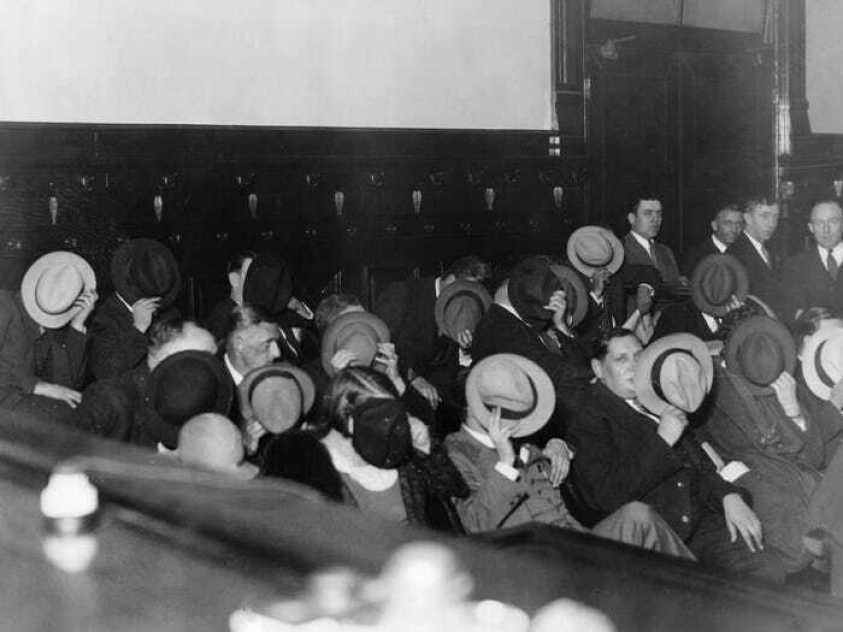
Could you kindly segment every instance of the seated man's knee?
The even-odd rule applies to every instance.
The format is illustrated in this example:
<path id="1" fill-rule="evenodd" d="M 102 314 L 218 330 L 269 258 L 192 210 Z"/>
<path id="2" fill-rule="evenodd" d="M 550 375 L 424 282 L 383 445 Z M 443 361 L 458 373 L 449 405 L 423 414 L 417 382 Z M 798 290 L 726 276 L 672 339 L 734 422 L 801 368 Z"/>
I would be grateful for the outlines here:
<path id="1" fill-rule="evenodd" d="M 648 504 L 638 501 L 634 501 L 625 504 L 618 509 L 616 513 L 627 522 L 639 523 L 652 523 L 657 520 L 657 513 Z"/>

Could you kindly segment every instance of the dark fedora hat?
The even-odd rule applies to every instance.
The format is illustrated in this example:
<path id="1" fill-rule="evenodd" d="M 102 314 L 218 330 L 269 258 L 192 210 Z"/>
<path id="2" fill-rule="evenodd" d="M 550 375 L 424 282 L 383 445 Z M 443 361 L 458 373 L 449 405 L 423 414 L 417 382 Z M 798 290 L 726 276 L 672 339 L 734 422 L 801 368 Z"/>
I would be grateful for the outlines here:
<path id="1" fill-rule="evenodd" d="M 677 333 L 662 337 L 652 343 L 642 351 L 637 362 L 634 380 L 636 395 L 640 403 L 653 413 L 659 415 L 670 405 L 689 413 L 697 410 L 712 387 L 713 381 L 713 363 L 708 346 L 698 337 L 685 333 Z"/>
<path id="2" fill-rule="evenodd" d="M 769 385 L 779 377 L 783 371 L 793 374 L 796 365 L 797 355 L 795 343 L 789 331 L 781 322 L 767 316 L 753 316 L 741 322 L 730 332 L 726 342 L 724 357 L 728 369 L 744 378 L 750 389 L 759 394 L 769 393 Z"/>
<path id="3" fill-rule="evenodd" d="M 233 385 L 224 364 L 209 352 L 186 350 L 174 354 L 166 358 L 155 367 L 147 380 L 145 402 L 156 414 L 149 429 L 166 448 L 173 449 L 177 446 L 179 430 L 183 424 L 196 415 L 207 412 L 228 415 L 233 397 Z"/>
<path id="4" fill-rule="evenodd" d="M 566 310 L 571 319 L 571 325 L 575 327 L 585 318 L 588 307 L 588 292 L 578 272 L 567 266 L 559 264 L 551 264 L 550 269 L 560 280 L 566 296 Z"/>
<path id="5" fill-rule="evenodd" d="M 624 260 L 624 251 L 621 241 L 609 230 L 599 226 L 590 225 L 581 227 L 572 233 L 567 242 L 567 258 L 573 267 L 588 277 L 593 276 L 599 269 L 607 268 L 611 275 L 619 270 Z"/>
<path id="6" fill-rule="evenodd" d="M 389 329 L 385 322 L 375 315 L 368 312 L 349 312 L 341 315 L 333 321 L 322 336 L 321 349 L 321 357 L 323 369 L 331 378 L 335 372 L 331 364 L 331 360 L 337 351 L 344 349 L 354 352 L 357 356 L 357 364 L 363 366 L 370 366 L 377 352 L 377 343 L 390 342 L 390 334 Z"/>
<path id="7" fill-rule="evenodd" d="M 293 293 L 293 283 L 290 271 L 283 259 L 274 254 L 260 253 L 254 259 L 248 267 L 243 285 L 243 299 L 244 303 L 274 317 L 280 315 L 287 307 Z"/>
<path id="8" fill-rule="evenodd" d="M 513 269 L 510 274 L 507 286 L 508 296 L 511 304 L 520 317 L 529 325 L 536 328 L 544 328 L 552 318 L 552 312 L 545 307 L 548 303 L 553 293 L 564 288 L 560 279 L 550 268 L 551 260 L 546 256 L 531 256 L 518 263 Z"/>
<path id="9" fill-rule="evenodd" d="M 287 363 L 276 363 L 254 369 L 248 373 L 238 387 L 241 412 L 246 421 L 256 420 L 270 432 L 276 434 L 295 426 L 298 422 L 312 407 L 315 400 L 315 387 L 313 381 L 305 371 Z"/>
<path id="10" fill-rule="evenodd" d="M 445 287 L 441 292 L 435 303 L 434 316 L 440 333 L 456 341 L 459 334 L 466 330 L 473 331 L 479 321 L 492 303 L 492 299 L 485 287 L 481 284 L 473 281 L 457 280 Z"/>
<path id="11" fill-rule="evenodd" d="M 142 298 L 160 297 L 159 311 L 167 307 L 175 301 L 181 289 L 181 276 L 178 264 L 173 254 L 166 246 L 155 240 L 146 238 L 136 238 L 123 243 L 115 252 L 111 261 L 111 277 L 114 288 L 129 305 Z"/>
<path id="12" fill-rule="evenodd" d="M 749 285 L 746 269 L 736 258 L 730 255 L 716 253 L 705 257 L 695 266 L 691 279 L 691 293 L 694 303 L 700 311 L 717 317 L 722 316 L 729 311 L 729 306 L 735 296 L 740 301 L 745 300 Z"/>
<path id="13" fill-rule="evenodd" d="M 501 407 L 501 420 L 519 420 L 518 427 L 513 434 L 514 438 L 528 436 L 543 427 L 552 415 L 556 404 L 556 394 L 549 376 L 538 364 L 517 354 L 502 353 L 488 356 L 474 365 L 466 381 L 465 391 L 468 410 L 478 422 L 485 426 L 489 415 L 495 407 Z"/>
<path id="14" fill-rule="evenodd" d="M 353 423 L 351 442 L 356 452 L 368 463 L 382 469 L 392 469 L 404 463 L 411 454 L 412 441 L 410 425 L 405 407 L 400 400 L 389 398 L 370 398 L 355 406 L 351 412 Z"/>

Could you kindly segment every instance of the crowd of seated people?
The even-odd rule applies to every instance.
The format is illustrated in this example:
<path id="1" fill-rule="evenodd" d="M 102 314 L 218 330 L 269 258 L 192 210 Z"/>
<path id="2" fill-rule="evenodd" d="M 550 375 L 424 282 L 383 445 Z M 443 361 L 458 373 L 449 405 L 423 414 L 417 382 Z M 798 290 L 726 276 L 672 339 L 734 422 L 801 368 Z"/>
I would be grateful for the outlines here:
<path id="1" fill-rule="evenodd" d="M 467 254 L 436 277 L 405 280 L 383 289 L 370 312 L 354 294 L 329 294 L 312 310 L 296 295 L 292 272 L 279 252 L 238 252 L 226 269 L 231 294 L 199 317 L 185 318 L 175 307 L 182 286 L 178 263 L 165 246 L 148 238 L 126 241 L 113 255 L 109 297 L 99 302 L 94 270 L 78 254 L 48 252 L 29 267 L 17 291 L 0 291 L 0 407 L 163 453 L 185 465 L 241 479 L 279 478 L 315 489 L 327 499 L 398 524 L 420 525 L 456 534 L 481 533 L 536 521 L 687 559 L 721 572 L 781 583 L 810 566 L 828 569 L 830 557 L 843 556 L 843 304 L 843 210 L 836 199 L 819 200 L 809 211 L 810 247 L 787 258 L 773 247 L 779 212 L 775 202 L 758 197 L 712 209 L 711 235 L 688 251 L 681 270 L 670 247 L 657 241 L 666 209 L 656 195 L 644 194 L 623 211 L 631 229 L 623 238 L 600 226 L 580 226 L 556 252 L 526 255 L 492 285 L 492 263 Z M 831 564 L 831 589 L 843 593 L 843 563 Z"/>

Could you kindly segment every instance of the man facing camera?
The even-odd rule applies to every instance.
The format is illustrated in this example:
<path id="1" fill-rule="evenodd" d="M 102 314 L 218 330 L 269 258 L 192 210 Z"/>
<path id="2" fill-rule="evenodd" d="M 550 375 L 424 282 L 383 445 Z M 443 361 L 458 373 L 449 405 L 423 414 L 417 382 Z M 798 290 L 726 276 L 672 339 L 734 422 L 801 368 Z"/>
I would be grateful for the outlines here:
<path id="1" fill-rule="evenodd" d="M 738 259 L 746 269 L 749 277 L 749 292 L 768 303 L 774 295 L 774 277 L 779 265 L 778 257 L 775 252 L 769 250 L 769 242 L 776 231 L 779 219 L 779 206 L 774 202 L 770 202 L 764 197 L 749 199 L 743 206 L 744 230 L 726 252 Z"/>
<path id="2" fill-rule="evenodd" d="M 676 285 L 680 283 L 680 274 L 673 252 L 669 246 L 655 241 L 662 225 L 663 209 L 661 201 L 650 195 L 643 195 L 636 200 L 632 210 L 627 216 L 631 231 L 623 238 L 624 258 L 625 265 L 648 265 L 657 269 L 660 273 L 662 282 L 669 285 Z"/>
<path id="3" fill-rule="evenodd" d="M 683 269 L 686 275 L 690 276 L 699 262 L 705 257 L 712 254 L 723 254 L 731 244 L 735 242 L 743 229 L 743 218 L 740 210 L 736 204 L 729 204 L 719 208 L 711 222 L 711 234 L 704 240 L 689 250 L 683 261 Z"/>
<path id="4" fill-rule="evenodd" d="M 785 572 L 780 560 L 764 550 L 760 522 L 745 501 L 743 491 L 720 476 L 702 447 L 687 430 L 687 413 L 697 409 L 712 383 L 712 361 L 703 342 L 690 335 L 667 336 L 644 351 L 638 339 L 629 330 L 615 329 L 602 339 L 591 365 L 597 378 L 571 421 L 566 438 L 577 455 L 573 463 L 573 487 L 582 504 L 599 518 L 634 500 L 647 503 L 665 519 L 702 563 L 728 571 L 783 582 Z M 642 393 L 650 395 L 642 402 Z"/>

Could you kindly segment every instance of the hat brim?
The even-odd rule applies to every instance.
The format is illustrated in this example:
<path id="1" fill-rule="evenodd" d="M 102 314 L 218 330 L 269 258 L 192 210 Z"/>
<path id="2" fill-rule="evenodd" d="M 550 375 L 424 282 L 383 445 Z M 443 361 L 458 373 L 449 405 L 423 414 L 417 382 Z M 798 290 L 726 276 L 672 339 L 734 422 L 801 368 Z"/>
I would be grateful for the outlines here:
<path id="1" fill-rule="evenodd" d="M 344 330 L 355 324 L 362 324 L 370 328 L 374 331 L 378 342 L 390 342 L 390 330 L 384 321 L 371 312 L 360 312 L 349 312 L 341 315 L 329 325 L 322 337 L 321 348 L 321 360 L 323 368 L 329 377 L 333 377 L 336 372 L 331 364 L 331 360 L 336 352 L 336 342 Z"/>
<path id="2" fill-rule="evenodd" d="M 57 314 L 47 313 L 38 305 L 35 294 L 38 280 L 47 269 L 59 266 L 71 265 L 77 269 L 83 280 L 83 292 L 96 289 L 96 277 L 93 269 L 85 259 L 75 253 L 64 251 L 56 251 L 45 254 L 38 259 L 27 269 L 22 280 L 20 292 L 23 305 L 30 317 L 38 324 L 49 329 L 58 329 L 69 323 L 80 309 L 72 306 L 67 310 Z"/>
<path id="3" fill-rule="evenodd" d="M 303 370 L 288 363 L 283 362 L 257 368 L 248 373 L 238 387 L 240 407 L 243 419 L 248 421 L 254 418 L 254 410 L 251 404 L 251 395 L 256 385 L 265 379 L 273 377 L 293 378 L 302 393 L 302 406 L 300 418 L 307 414 L 311 409 L 315 401 L 315 386 L 310 376 Z M 296 425 L 292 423 L 291 427 Z"/>
<path id="4" fill-rule="evenodd" d="M 486 289 L 479 283 L 470 281 L 458 280 L 444 287 L 435 303 L 434 315 L 438 331 L 454 341 L 458 341 L 458 335 L 463 332 L 455 331 L 445 316 L 447 305 L 458 294 L 471 294 L 482 306 L 484 313 L 488 310 L 492 302 L 492 298 Z"/>
<path id="5" fill-rule="evenodd" d="M 816 364 L 818 360 L 817 353 L 821 345 L 832 339 L 843 335 L 843 327 L 837 326 L 823 327 L 807 338 L 804 344 L 802 355 L 804 359 L 801 367 L 804 380 L 809 389 L 820 399 L 826 400 L 830 398 L 835 385 L 828 385 L 820 376 Z"/>
<path id="6" fill-rule="evenodd" d="M 695 267 L 690 282 L 692 300 L 699 310 L 716 317 L 724 316 L 730 309 L 731 297 L 725 304 L 717 305 L 707 300 L 701 288 L 702 279 L 709 268 L 719 265 L 724 265 L 731 271 L 735 279 L 735 290 L 732 294 L 740 301 L 744 301 L 747 296 L 749 285 L 748 275 L 745 268 L 737 259 L 730 255 L 718 253 L 714 253 L 703 258 Z"/>
<path id="7" fill-rule="evenodd" d="M 714 374 L 712 357 L 708 347 L 700 338 L 687 333 L 677 333 L 664 336 L 653 342 L 644 349 L 639 356 L 634 377 L 634 384 L 637 398 L 640 403 L 655 415 L 660 415 L 668 408 L 676 405 L 660 397 L 653 386 L 652 370 L 657 359 L 670 350 L 683 350 L 691 353 L 701 366 L 706 388 L 706 393 L 710 392 L 713 382 Z"/>
<path id="8" fill-rule="evenodd" d="M 113 286 L 116 292 L 130 305 L 142 298 L 152 298 L 141 296 L 137 289 L 131 284 L 129 271 L 133 259 L 144 249 L 155 251 L 165 259 L 174 279 L 174 283 L 168 292 L 160 297 L 158 308 L 159 312 L 172 304 L 177 298 L 181 289 L 181 275 L 179 267 L 174 255 L 165 245 L 155 240 L 147 238 L 136 238 L 121 244 L 114 253 L 111 260 L 111 277 Z"/>
<path id="9" fill-rule="evenodd" d="M 607 268 L 610 274 L 614 274 L 621 268 L 624 258 L 624 250 L 621 242 L 612 231 L 602 227 L 590 225 L 579 228 L 572 233 L 567 242 L 566 250 L 567 258 L 572 266 L 587 277 L 591 277 L 600 269 Z M 576 246 L 578 241 L 588 234 L 596 234 L 602 236 L 610 243 L 612 250 L 612 258 L 606 266 L 596 267 L 586 263 L 578 256 Z"/>
<path id="10" fill-rule="evenodd" d="M 753 316 L 738 324 L 730 333 L 727 339 L 723 356 L 727 367 L 731 372 L 740 376 L 751 391 L 756 394 L 769 394 L 773 389 L 768 385 L 759 385 L 744 377 L 738 362 L 738 351 L 745 340 L 752 334 L 764 332 L 771 334 L 780 341 L 785 356 L 784 365 L 784 370 L 793 376 L 796 365 L 797 357 L 795 344 L 789 330 L 780 322 L 772 317 L 762 316 Z"/>
<path id="11" fill-rule="evenodd" d="M 479 420 L 487 418 L 492 411 L 482 400 L 478 387 L 478 381 L 481 374 L 488 366 L 501 361 L 513 363 L 526 373 L 534 386 L 537 400 L 535 406 L 531 412 L 520 420 L 517 429 L 512 433 L 512 437 L 523 437 L 531 435 L 542 428 L 554 413 L 556 402 L 556 394 L 551 380 L 547 373 L 536 363 L 517 354 L 502 353 L 489 356 L 474 365 L 467 379 L 465 388 L 467 408 L 474 417 Z"/>
<path id="12" fill-rule="evenodd" d="M 588 308 L 588 292 L 580 276 L 575 270 L 564 265 L 555 264 L 551 264 L 550 268 L 557 277 L 567 286 L 572 287 L 577 295 L 576 305 L 574 310 L 571 314 L 571 324 L 574 328 L 581 323 L 587 314 Z"/>
<path id="13" fill-rule="evenodd" d="M 233 383 L 226 367 L 217 357 L 205 351 L 185 350 L 176 353 L 162 360 L 151 372 L 146 384 L 145 399 L 150 405 L 158 399 L 156 395 L 162 386 L 162 377 L 172 365 L 189 358 L 194 360 L 198 360 L 211 370 L 217 384 L 217 397 L 212 410 L 201 412 L 212 412 L 228 416 L 234 396 L 234 388 Z M 162 419 L 162 430 L 166 436 L 161 441 L 167 448 L 174 449 L 177 443 L 178 432 L 180 428 L 168 423 Z"/>
<path id="14" fill-rule="evenodd" d="M 745 298 L 745 302 L 754 304 L 758 308 L 763 312 L 763 314 L 772 319 L 779 320 L 777 315 L 772 309 L 772 308 L 759 298 L 756 296 L 751 294 L 747 294 Z"/>

